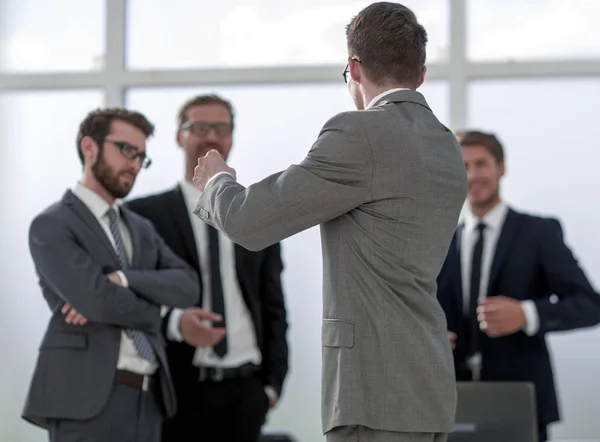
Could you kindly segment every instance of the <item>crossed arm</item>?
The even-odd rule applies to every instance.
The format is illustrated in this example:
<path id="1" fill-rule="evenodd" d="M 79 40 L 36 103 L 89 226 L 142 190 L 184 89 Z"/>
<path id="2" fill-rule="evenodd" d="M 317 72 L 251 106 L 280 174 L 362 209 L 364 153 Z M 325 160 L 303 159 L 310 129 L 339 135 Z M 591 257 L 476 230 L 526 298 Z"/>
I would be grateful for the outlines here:
<path id="1" fill-rule="evenodd" d="M 129 268 L 123 271 L 127 281 L 127 287 L 139 296 L 157 304 L 172 307 L 185 308 L 196 304 L 198 300 L 200 291 L 197 273 L 168 247 L 151 222 L 143 219 L 150 232 L 148 236 L 152 239 L 153 243 L 152 247 L 158 251 L 158 259 L 155 269 L 137 269 Z"/>
<path id="2" fill-rule="evenodd" d="M 72 318 L 76 314 L 86 320 L 128 328 L 138 329 L 146 332 L 159 333 L 161 324 L 160 306 L 166 293 L 158 297 L 157 291 L 150 291 L 145 298 L 137 292 L 120 284 L 115 273 L 106 274 L 90 255 L 78 242 L 73 233 L 64 222 L 48 214 L 44 214 L 35 218 L 30 227 L 29 236 L 29 247 L 38 274 L 43 283 L 64 302 L 63 311 L 68 310 Z M 194 291 L 186 299 L 193 303 L 198 295 L 197 285 Z M 76 312 L 70 313 L 71 307 Z M 178 298 L 178 302 L 184 301 Z"/>

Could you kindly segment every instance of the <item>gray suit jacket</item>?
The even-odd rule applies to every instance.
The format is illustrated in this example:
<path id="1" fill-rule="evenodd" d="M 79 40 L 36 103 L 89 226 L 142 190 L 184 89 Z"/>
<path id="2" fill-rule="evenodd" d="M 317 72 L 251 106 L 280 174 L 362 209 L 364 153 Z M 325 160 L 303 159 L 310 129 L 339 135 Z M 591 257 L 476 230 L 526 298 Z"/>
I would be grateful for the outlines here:
<path id="1" fill-rule="evenodd" d="M 238 184 L 228 175 L 219 175 L 208 185 L 199 202 L 195 214 L 224 232 L 234 241 L 251 250 L 258 250 L 317 224 L 321 225 L 324 274 L 323 286 L 322 361 L 322 420 L 324 432 L 341 425 L 362 425 L 381 430 L 411 432 L 449 432 L 453 428 L 456 400 L 454 369 L 444 313 L 436 299 L 436 279 L 448 250 L 466 194 L 466 174 L 461 152 L 453 134 L 437 120 L 420 93 L 413 91 L 398 91 L 385 96 L 372 109 L 337 114 L 325 124 L 315 144 L 302 162 L 247 188 Z"/>
<path id="2" fill-rule="evenodd" d="M 186 307 L 195 304 L 200 293 L 196 273 L 169 249 L 158 235 L 150 222 L 129 210 L 122 208 L 121 213 L 130 230 L 133 244 L 133 259 L 131 268 L 123 270 L 128 281 L 128 289 L 114 284 L 104 275 L 120 269 L 118 258 L 109 239 L 93 214 L 73 193 L 67 191 L 62 200 L 39 214 L 30 225 L 29 244 L 42 292 L 52 312 L 51 318 L 40 346 L 38 358 L 24 408 L 23 418 L 39 426 L 47 427 L 47 418 L 84 420 L 92 418 L 102 410 L 110 395 L 114 381 L 123 328 L 132 328 L 144 331 L 156 353 L 160 365 L 159 372 L 165 415 L 174 415 L 176 403 L 171 379 L 167 365 L 161 328 L 160 305 Z M 60 309 L 67 302 L 90 321 L 84 326 L 68 325 Z"/>

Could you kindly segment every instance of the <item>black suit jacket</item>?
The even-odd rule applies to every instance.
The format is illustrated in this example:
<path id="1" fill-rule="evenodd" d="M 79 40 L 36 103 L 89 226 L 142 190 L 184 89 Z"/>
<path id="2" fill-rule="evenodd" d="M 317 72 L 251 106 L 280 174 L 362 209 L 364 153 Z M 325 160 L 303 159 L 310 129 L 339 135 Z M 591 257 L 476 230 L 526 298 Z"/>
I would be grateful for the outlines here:
<path id="1" fill-rule="evenodd" d="M 251 252 L 236 244 L 235 249 L 235 256 L 237 275 L 243 297 L 252 318 L 258 345 L 262 355 L 261 375 L 264 385 L 272 386 L 280 396 L 288 370 L 287 319 L 280 276 L 283 269 L 279 242 L 261 251 Z M 127 207 L 153 222 L 158 232 L 173 251 L 200 273 L 199 259 L 191 224 L 181 189 L 179 186 L 166 192 L 126 202 Z M 198 380 L 199 374 L 198 368 L 192 365 L 195 348 L 184 342 L 180 343 L 168 340 L 167 353 L 179 402 L 185 401 L 191 385 Z M 164 329 L 168 321 L 168 314 L 164 319 Z M 201 297 L 198 306 L 203 305 Z"/>
<path id="2" fill-rule="evenodd" d="M 522 331 L 499 338 L 490 338 L 481 332 L 482 380 L 497 381 L 530 381 L 535 384 L 536 390 L 539 424 L 546 424 L 559 420 L 559 414 L 550 358 L 545 338 L 547 332 L 568 330 L 595 325 L 600 322 L 600 297 L 596 294 L 572 253 L 564 242 L 560 223 L 555 219 L 548 219 L 522 214 L 509 209 L 497 244 L 490 274 L 487 296 L 507 296 L 521 301 L 531 299 L 535 304 L 541 322 L 538 333 L 530 337 Z M 465 368 L 467 354 L 465 322 L 463 318 L 463 295 L 461 275 L 460 247 L 462 226 L 457 229 L 438 279 L 438 298 L 446 314 L 449 330 L 458 336 L 454 353 L 455 366 L 458 380 L 467 380 Z M 552 299 L 552 295 L 557 295 L 558 301 Z"/>

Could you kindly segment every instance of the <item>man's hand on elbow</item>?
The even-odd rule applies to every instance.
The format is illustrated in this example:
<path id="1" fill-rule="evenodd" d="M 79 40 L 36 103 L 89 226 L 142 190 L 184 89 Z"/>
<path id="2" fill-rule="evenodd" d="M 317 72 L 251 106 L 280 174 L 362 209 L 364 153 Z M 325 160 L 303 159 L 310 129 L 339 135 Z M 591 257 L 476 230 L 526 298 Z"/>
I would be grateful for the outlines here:
<path id="1" fill-rule="evenodd" d="M 79 313 L 66 302 L 61 309 L 61 311 L 65 316 L 66 314 L 65 321 L 67 324 L 84 326 L 83 325 L 87 324 L 88 320 L 84 316 Z"/>
<path id="2" fill-rule="evenodd" d="M 118 273 L 119 272 L 113 272 L 107 275 L 107 276 L 109 280 L 113 283 L 117 285 L 123 286 L 123 283 Z"/>

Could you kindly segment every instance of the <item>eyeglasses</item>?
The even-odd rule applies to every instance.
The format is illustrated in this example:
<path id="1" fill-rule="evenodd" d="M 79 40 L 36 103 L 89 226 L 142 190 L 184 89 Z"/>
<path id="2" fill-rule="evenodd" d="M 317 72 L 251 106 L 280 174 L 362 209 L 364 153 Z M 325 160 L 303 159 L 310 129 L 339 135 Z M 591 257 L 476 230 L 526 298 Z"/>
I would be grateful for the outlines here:
<path id="1" fill-rule="evenodd" d="M 344 79 L 345 83 L 348 83 L 349 65 L 350 64 L 347 64 L 344 70 L 342 75 Z M 361 61 L 355 58 L 352 58 L 352 60 L 357 61 L 355 62 L 361 63 Z"/>
<path id="2" fill-rule="evenodd" d="M 211 129 L 214 129 L 218 136 L 222 137 L 232 135 L 232 123 L 213 123 L 198 121 L 193 122 L 189 121 L 180 126 L 180 131 L 189 131 L 195 135 L 204 137 L 209 133 Z"/>
<path id="3" fill-rule="evenodd" d="M 108 142 L 116 146 L 120 151 L 123 156 L 128 160 L 133 161 L 139 158 L 141 162 L 141 168 L 147 169 L 152 163 L 151 159 L 147 156 L 145 152 L 139 152 L 138 148 L 133 145 L 123 141 L 118 141 L 106 139 L 100 141 Z"/>

